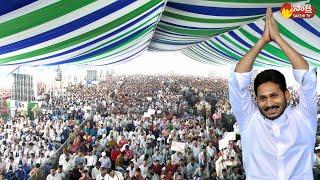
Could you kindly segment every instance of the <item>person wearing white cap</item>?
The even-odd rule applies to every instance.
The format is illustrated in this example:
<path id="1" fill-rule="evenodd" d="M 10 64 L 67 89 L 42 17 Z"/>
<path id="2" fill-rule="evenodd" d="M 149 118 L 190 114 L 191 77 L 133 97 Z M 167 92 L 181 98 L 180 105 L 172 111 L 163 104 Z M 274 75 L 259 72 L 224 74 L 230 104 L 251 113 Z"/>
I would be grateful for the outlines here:
<path id="1" fill-rule="evenodd" d="M 111 166 L 112 166 L 110 157 L 106 156 L 106 152 L 102 152 L 101 156 L 102 154 L 102 156 L 99 160 L 101 163 L 101 167 L 105 167 L 107 170 L 107 168 L 111 168 Z"/>

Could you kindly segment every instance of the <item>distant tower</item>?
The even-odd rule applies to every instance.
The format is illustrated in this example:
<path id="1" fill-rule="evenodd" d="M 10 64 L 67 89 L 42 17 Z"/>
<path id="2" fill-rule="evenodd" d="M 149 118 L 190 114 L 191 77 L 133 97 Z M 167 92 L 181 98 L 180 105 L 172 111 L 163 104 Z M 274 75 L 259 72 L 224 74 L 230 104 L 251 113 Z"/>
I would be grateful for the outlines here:
<path id="1" fill-rule="evenodd" d="M 97 70 L 87 70 L 86 80 L 87 84 L 92 84 L 92 81 L 96 81 L 97 79 Z"/>
<path id="2" fill-rule="evenodd" d="M 30 75 L 25 74 L 13 73 L 14 82 L 13 85 L 13 99 L 21 101 L 31 101 L 35 100 L 34 90 L 33 81 L 33 77 Z"/>
<path id="3" fill-rule="evenodd" d="M 55 80 L 58 81 L 62 81 L 62 71 L 58 65 L 58 67 L 56 71 L 56 76 Z"/>

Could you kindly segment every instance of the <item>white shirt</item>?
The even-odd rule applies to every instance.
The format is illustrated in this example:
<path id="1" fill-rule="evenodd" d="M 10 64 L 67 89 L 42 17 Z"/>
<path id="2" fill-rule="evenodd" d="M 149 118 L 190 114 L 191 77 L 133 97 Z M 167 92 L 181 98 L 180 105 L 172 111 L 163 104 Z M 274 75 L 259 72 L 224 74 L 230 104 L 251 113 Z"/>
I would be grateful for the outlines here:
<path id="1" fill-rule="evenodd" d="M 103 180 L 105 178 L 103 177 L 102 176 L 100 172 L 98 172 L 100 173 L 96 175 L 96 180 Z M 106 176 L 106 175 L 105 174 L 105 176 Z"/>
<path id="2" fill-rule="evenodd" d="M 97 160 L 97 156 L 93 155 L 89 156 L 85 156 L 85 157 L 87 160 L 87 166 L 94 166 L 96 164 Z"/>
<path id="3" fill-rule="evenodd" d="M 36 163 L 42 164 L 48 159 L 44 157 L 43 158 L 39 157 L 36 161 Z"/>
<path id="4" fill-rule="evenodd" d="M 171 157 L 173 165 L 174 164 L 178 164 L 180 160 L 180 158 L 177 153 L 174 153 Z"/>
<path id="5" fill-rule="evenodd" d="M 106 174 L 106 177 L 105 175 L 104 180 L 124 180 L 124 178 L 120 172 L 118 171 L 112 171 L 114 172 L 114 176 L 113 177 L 108 174 Z"/>
<path id="6" fill-rule="evenodd" d="M 92 179 L 96 179 L 96 178 L 100 173 L 99 169 L 96 168 L 98 167 L 94 167 L 91 172 L 91 175 Z"/>
<path id="7" fill-rule="evenodd" d="M 222 157 L 224 156 L 220 156 L 216 162 L 215 161 L 215 166 L 217 174 L 217 176 L 222 176 L 222 171 L 223 169 L 227 169 L 226 161 L 221 161 L 223 160 L 227 160 Z"/>
<path id="8" fill-rule="evenodd" d="M 141 176 L 142 174 L 143 178 L 147 178 L 146 177 L 148 174 L 148 166 L 146 166 L 140 165 L 139 167 L 141 171 Z"/>
<path id="9" fill-rule="evenodd" d="M 63 169 L 63 172 L 67 173 L 68 171 L 72 169 L 72 160 L 66 161 L 65 159 L 61 159 L 63 160 L 59 161 L 59 165 L 62 165 Z"/>
<path id="10" fill-rule="evenodd" d="M 160 164 L 164 163 L 164 160 L 162 155 L 160 154 L 154 154 L 153 156 L 152 154 L 152 159 L 153 161 L 158 160 L 159 160 Z"/>
<path id="11" fill-rule="evenodd" d="M 201 151 L 201 148 L 199 144 L 196 148 L 196 146 L 192 146 L 193 154 L 196 159 Z"/>
<path id="12" fill-rule="evenodd" d="M 210 157 L 214 157 L 214 156 L 216 153 L 216 149 L 213 145 L 212 147 L 208 146 L 207 146 L 206 150 L 207 148 L 207 152 Z"/>
<path id="13" fill-rule="evenodd" d="M 312 166 L 313 156 L 317 123 L 317 105 L 316 82 L 316 76 L 314 70 L 293 70 L 295 79 L 301 86 L 301 94 L 299 100 L 300 103 L 295 107 L 287 107 L 283 114 L 278 118 L 272 121 L 265 118 L 260 112 L 258 108 L 253 101 L 248 87 L 252 76 L 252 72 L 242 73 L 233 73 L 229 81 L 229 90 L 231 105 L 240 129 L 242 142 L 244 169 L 247 175 L 247 180 L 255 179 L 276 180 L 294 179 L 295 180 L 308 180 L 313 179 Z"/>
<path id="14" fill-rule="evenodd" d="M 7 162 L 6 165 L 6 171 L 8 172 L 10 169 L 10 165 L 12 167 L 12 171 L 16 171 L 18 168 L 18 164 L 14 162 L 13 163 L 9 162 Z"/>
<path id="15" fill-rule="evenodd" d="M 62 178 L 61 174 L 56 173 L 55 176 L 52 176 L 52 174 L 49 174 L 46 179 L 47 180 L 62 180 Z"/>

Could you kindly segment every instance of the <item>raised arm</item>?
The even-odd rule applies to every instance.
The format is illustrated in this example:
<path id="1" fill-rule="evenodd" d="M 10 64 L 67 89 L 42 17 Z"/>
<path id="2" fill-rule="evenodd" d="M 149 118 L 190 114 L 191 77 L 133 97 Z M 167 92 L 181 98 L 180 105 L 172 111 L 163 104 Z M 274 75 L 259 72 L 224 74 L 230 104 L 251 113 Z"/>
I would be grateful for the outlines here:
<path id="1" fill-rule="evenodd" d="M 271 40 L 278 44 L 279 46 L 286 55 L 290 61 L 294 69 L 308 70 L 309 69 L 309 65 L 308 64 L 300 54 L 294 49 L 281 37 L 279 32 L 277 23 L 273 17 L 273 15 L 272 11 L 268 11 L 266 20 L 267 19 L 266 23 L 267 23 L 269 28 L 269 32 Z"/>
<path id="2" fill-rule="evenodd" d="M 270 13 L 272 13 L 270 6 L 267 10 L 266 15 L 266 22 L 264 28 L 264 32 L 263 35 L 258 41 L 243 57 L 237 64 L 235 70 L 235 72 L 242 73 L 251 71 L 253 63 L 259 53 L 264 46 L 266 44 L 270 42 L 271 40 L 270 33 L 270 29 L 269 24 L 271 23 L 266 23 L 268 22 L 270 17 Z"/>
<path id="3" fill-rule="evenodd" d="M 244 131 L 252 116 L 256 107 L 252 99 L 251 94 L 248 88 L 250 84 L 252 76 L 251 70 L 254 61 L 261 50 L 265 44 L 270 43 L 271 39 L 269 32 L 269 24 L 267 23 L 269 16 L 266 16 L 266 21 L 263 35 L 258 41 L 243 57 L 237 64 L 235 70 L 230 77 L 229 82 L 229 93 L 230 101 L 232 108 L 234 114 L 239 125 L 240 131 Z M 270 14 L 271 8 L 268 8 L 266 14 Z"/>
<path id="4" fill-rule="evenodd" d="M 316 129 L 317 123 L 317 93 L 316 89 L 317 85 L 317 81 L 315 71 L 311 69 L 309 71 L 309 65 L 301 55 L 294 49 L 280 36 L 277 23 L 273 17 L 272 12 L 267 12 L 270 14 L 266 15 L 269 17 L 267 22 L 269 27 L 269 31 L 271 39 L 272 40 L 277 43 L 282 50 L 286 55 L 291 63 L 294 70 L 293 72 L 295 79 L 300 85 L 299 103 L 296 109 L 298 112 L 309 118 L 302 118 L 302 121 L 305 121 L 312 126 L 309 127 L 313 130 L 314 134 Z"/>

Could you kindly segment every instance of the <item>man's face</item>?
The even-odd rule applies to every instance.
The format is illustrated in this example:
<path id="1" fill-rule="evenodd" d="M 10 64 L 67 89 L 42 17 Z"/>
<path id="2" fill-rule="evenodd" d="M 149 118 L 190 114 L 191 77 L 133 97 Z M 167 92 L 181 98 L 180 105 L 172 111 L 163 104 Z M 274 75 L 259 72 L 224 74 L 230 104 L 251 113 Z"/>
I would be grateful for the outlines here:
<path id="1" fill-rule="evenodd" d="M 144 167 L 145 166 L 147 165 L 147 161 L 145 159 L 143 162 Z"/>
<path id="2" fill-rule="evenodd" d="M 100 172 L 103 178 L 107 173 L 108 172 L 104 169 L 102 170 L 100 170 Z"/>
<path id="3" fill-rule="evenodd" d="M 56 173 L 55 169 L 51 169 L 50 173 L 51 171 L 51 175 L 55 175 L 55 171 Z"/>
<path id="4" fill-rule="evenodd" d="M 138 177 L 142 174 L 138 171 L 135 172 L 135 177 Z"/>
<path id="5" fill-rule="evenodd" d="M 193 159 L 191 159 L 191 163 L 194 164 L 195 162 L 195 160 Z"/>
<path id="6" fill-rule="evenodd" d="M 215 170 L 212 174 L 212 178 L 213 176 L 214 178 L 217 177 L 217 174 Z"/>
<path id="7" fill-rule="evenodd" d="M 287 106 L 287 100 L 289 100 L 290 96 L 289 92 L 287 90 L 284 92 L 280 89 L 279 85 L 276 84 L 271 82 L 267 82 L 258 86 L 257 91 L 257 99 L 258 107 L 261 113 L 267 118 L 271 120 L 273 120 L 281 116 Z"/>
<path id="8" fill-rule="evenodd" d="M 227 176 L 227 171 L 222 171 L 222 175 L 225 176 Z"/>
<path id="9" fill-rule="evenodd" d="M 233 171 L 234 174 L 238 174 L 238 168 L 234 168 Z"/>

